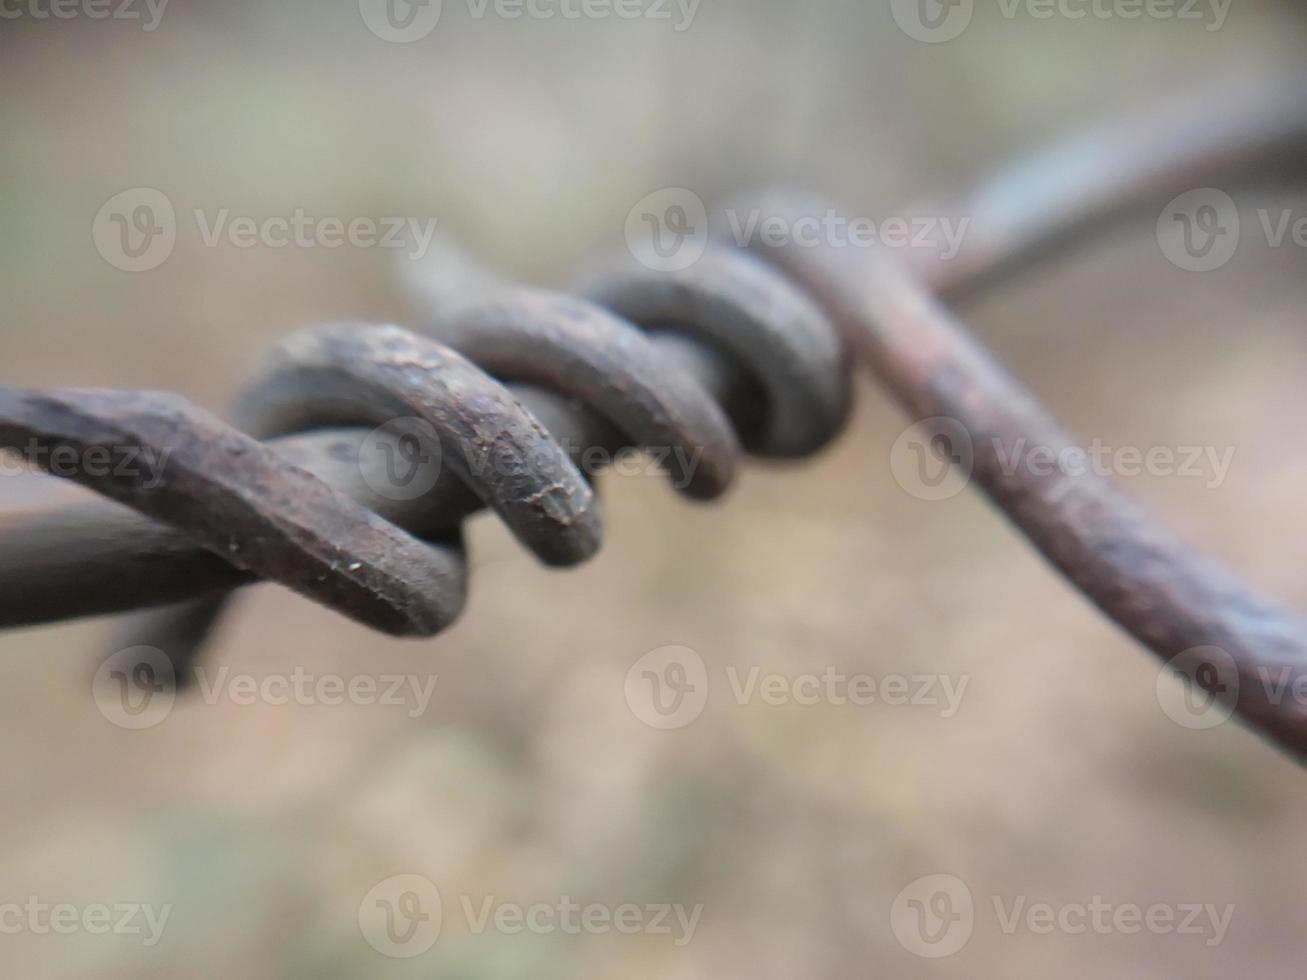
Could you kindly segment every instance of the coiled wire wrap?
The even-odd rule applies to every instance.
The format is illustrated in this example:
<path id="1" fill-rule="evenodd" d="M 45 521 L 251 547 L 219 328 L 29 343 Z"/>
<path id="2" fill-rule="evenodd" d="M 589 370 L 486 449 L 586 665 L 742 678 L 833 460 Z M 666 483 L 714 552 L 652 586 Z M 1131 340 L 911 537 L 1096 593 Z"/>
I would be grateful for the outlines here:
<path id="1" fill-rule="evenodd" d="M 619 262 L 596 282 L 614 306 L 639 289 L 629 317 L 573 295 L 510 287 L 452 264 L 444 284 L 425 282 L 421 332 L 388 325 L 334 324 L 301 330 L 278 345 L 237 400 L 238 432 L 170 395 L 0 391 L 0 439 L 14 447 L 36 437 L 46 458 L 61 445 L 82 453 L 92 444 L 172 452 L 162 492 L 146 492 L 130 479 L 85 480 L 86 486 L 171 526 L 143 528 L 130 563 L 146 580 L 100 597 L 101 611 L 150 599 L 156 560 L 174 577 L 164 599 L 178 599 L 180 582 L 199 598 L 133 623 L 133 642 L 166 648 L 180 677 L 224 606 L 220 591 L 253 576 L 280 582 L 372 627 L 399 635 L 432 636 L 458 616 L 466 591 L 466 567 L 457 536 L 458 521 L 482 505 L 493 508 L 528 548 L 547 564 L 570 565 L 592 556 L 601 538 L 598 501 L 573 459 L 594 448 L 642 447 L 665 459 L 674 486 L 691 499 L 713 499 L 730 487 L 744 440 L 764 453 L 787 456 L 814 452 L 835 436 L 849 415 L 851 372 L 836 331 L 815 304 L 748 254 L 723 248 L 695 275 L 633 276 Z M 384 426 L 397 420 L 425 423 L 438 464 L 430 490 L 415 500 L 389 493 L 377 459 L 359 455 L 366 439 L 401 439 L 403 432 L 344 427 Z M 78 521 L 102 520 L 123 534 L 129 516 L 89 504 Z M 125 400 L 154 427 L 123 425 L 118 415 Z M 231 479 L 227 463 L 235 454 L 261 463 Z M 811 408 L 812 418 L 778 423 L 796 404 Z M 313 522 L 286 520 L 314 499 Z M 243 576 L 214 566 L 215 552 Z M 0 615 L 12 622 L 18 607 L 10 604 Z"/>

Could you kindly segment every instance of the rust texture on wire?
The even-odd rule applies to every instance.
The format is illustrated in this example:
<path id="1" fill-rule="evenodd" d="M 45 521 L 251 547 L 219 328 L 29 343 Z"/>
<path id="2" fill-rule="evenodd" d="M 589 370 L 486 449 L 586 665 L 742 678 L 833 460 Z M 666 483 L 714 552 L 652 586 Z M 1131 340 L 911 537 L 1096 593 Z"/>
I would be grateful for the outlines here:
<path id="1" fill-rule="evenodd" d="M 518 289 L 448 255 L 440 273 L 415 282 L 419 329 L 355 324 L 313 328 L 283 341 L 239 400 L 238 427 L 229 427 L 174 396 L 149 393 L 0 390 L 0 445 L 20 451 L 36 442 L 42 455 L 126 446 L 168 456 L 167 472 L 156 487 L 129 477 L 76 477 L 106 499 L 59 497 L 0 516 L 0 625 L 15 626 L 157 606 L 131 635 L 184 662 L 195 654 L 233 588 L 258 579 L 276 580 L 369 626 L 399 635 L 431 636 L 458 615 L 467 584 L 458 523 L 481 506 L 494 508 L 525 546 L 548 564 L 573 564 L 590 556 L 600 544 L 599 503 L 581 470 L 587 448 L 665 448 L 672 483 L 688 497 L 711 500 L 729 486 L 741 451 L 794 459 L 816 452 L 838 434 L 849 413 L 851 361 L 867 364 L 914 419 L 954 419 L 970 437 L 974 480 L 1052 564 L 1122 628 L 1215 697 L 1227 697 L 1246 723 L 1302 760 L 1307 754 L 1307 705 L 1272 698 L 1264 678 L 1307 672 L 1307 619 L 1262 597 L 1214 562 L 1196 555 L 1099 475 L 1041 474 L 1001 466 L 1005 450 L 1032 444 L 1057 453 L 1077 446 L 1042 405 L 971 337 L 949 308 L 1116 217 L 1209 182 L 1297 176 L 1307 152 L 1307 119 L 1298 85 L 1278 94 L 1194 99 L 1083 135 L 1020 165 L 943 210 L 972 221 L 960 253 L 948 262 L 827 246 L 742 250 L 717 242 L 689 270 L 658 274 L 627 259 L 592 268 L 573 295 Z M 398 418 L 419 422 L 433 471 L 430 490 L 410 500 L 379 492 L 386 457 L 411 449 L 415 433 L 371 429 Z M 1186 652 L 1210 646 L 1227 652 L 1239 676 L 1231 686 Z M 827 206 L 785 195 L 759 204 L 767 214 L 810 214 Z"/>

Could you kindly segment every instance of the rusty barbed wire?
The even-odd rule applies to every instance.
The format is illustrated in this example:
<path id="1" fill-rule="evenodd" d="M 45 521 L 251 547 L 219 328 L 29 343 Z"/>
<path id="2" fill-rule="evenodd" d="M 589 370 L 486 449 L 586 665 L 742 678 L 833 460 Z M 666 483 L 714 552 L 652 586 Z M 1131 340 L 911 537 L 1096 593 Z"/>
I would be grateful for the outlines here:
<path id="1" fill-rule="evenodd" d="M 574 457 L 586 447 L 667 446 L 703 454 L 697 471 L 670 469 L 678 488 L 693 498 L 713 498 L 729 484 L 741 444 L 752 452 L 795 459 L 818 450 L 839 432 L 849 410 L 849 367 L 840 340 L 878 375 L 914 419 L 947 416 L 973 437 L 975 480 L 1056 568 L 1136 639 L 1217 698 L 1221 679 L 1184 654 L 1209 645 L 1228 652 L 1241 680 L 1231 706 L 1249 725 L 1302 760 L 1307 753 L 1307 706 L 1269 696 L 1264 672 L 1301 676 L 1307 667 L 1307 619 L 1260 596 L 1223 568 L 1189 550 L 1101 476 L 1010 472 L 1001 465 L 1002 448 L 1027 443 L 1062 450 L 1077 445 L 1028 391 L 1002 369 L 941 302 L 965 299 L 1124 213 L 1210 181 L 1299 175 L 1307 141 L 1302 85 L 1274 91 L 1208 93 L 1076 138 L 1011 170 L 945 211 L 970 216 L 974 232 L 953 260 L 897 262 L 885 252 L 792 246 L 746 254 L 717 243 L 684 272 L 657 273 L 624 260 L 587 278 L 583 298 L 510 288 L 477 271 L 419 285 L 425 320 L 417 333 L 390 326 L 334 325 L 299 333 L 282 344 L 240 402 L 244 435 L 171 395 L 0 389 L 0 445 L 17 448 L 34 439 L 45 453 L 120 445 L 171 452 L 168 480 L 153 489 L 109 477 L 80 480 L 114 502 L 55 503 L 0 520 L 0 625 L 11 626 L 188 601 L 153 613 L 135 636 L 169 643 L 175 659 L 191 657 L 221 611 L 226 591 L 259 577 L 278 581 L 371 626 L 401 635 L 430 635 L 458 614 L 467 580 L 457 523 L 482 504 L 496 509 L 524 544 L 549 564 L 583 561 L 599 544 L 598 504 Z M 429 492 L 415 501 L 377 494 L 359 449 L 371 426 L 402 416 L 420 419 L 437 433 L 444 465 Z M 784 195 L 759 205 L 767 214 L 812 214 L 815 204 Z M 494 452 L 507 464 L 489 469 L 472 465 L 475 452 Z M 371 433 L 398 451 L 403 433 Z"/>

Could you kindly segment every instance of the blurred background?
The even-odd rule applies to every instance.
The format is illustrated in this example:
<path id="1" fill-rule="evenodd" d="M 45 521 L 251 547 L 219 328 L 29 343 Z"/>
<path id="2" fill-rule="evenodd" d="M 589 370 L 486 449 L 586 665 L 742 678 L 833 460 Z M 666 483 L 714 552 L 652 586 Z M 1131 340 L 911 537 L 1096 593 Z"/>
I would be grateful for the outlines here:
<path id="1" fill-rule="evenodd" d="M 432 642 L 390 641 L 273 586 L 247 590 L 209 652 L 208 677 L 403 677 L 431 687 L 392 703 L 287 703 L 192 690 L 150 729 L 125 730 L 96 707 L 90 683 L 116 632 L 101 621 L 0 634 L 0 904 L 139 905 L 140 931 L 41 933 L 27 912 L 1 921 L 0 968 L 7 976 L 244 977 L 1202 977 L 1299 975 L 1307 852 L 1294 814 L 1307 800 L 1302 771 L 1232 722 L 1191 731 L 1159 707 L 1157 665 L 1062 584 L 976 493 L 921 501 L 893 479 L 888 454 L 905 421 L 884 394 L 862 381 L 854 423 L 820 458 L 791 466 L 752 465 L 723 505 L 689 506 L 658 479 L 605 477 L 606 547 L 594 562 L 566 574 L 544 570 L 490 517 L 469 522 L 472 592 L 462 621 Z M 710 199 L 767 182 L 817 189 L 869 214 L 976 180 L 1058 134 L 1220 78 L 1250 78 L 1299 60 L 1307 30 L 1294 4 L 1238 0 L 1218 19 L 1041 16 L 979 0 L 965 32 L 930 44 L 902 29 L 888 3 L 713 0 L 629 19 L 512 16 L 467 0 L 446 0 L 434 30 L 405 44 L 380 36 L 370 0 L 133 4 L 102 20 L 84 2 L 60 20 L 39 0 L 0 2 L 0 383 L 166 388 L 221 413 L 262 350 L 300 326 L 328 319 L 409 320 L 391 249 L 207 245 L 192 215 L 416 217 L 521 281 L 565 286 L 586 257 L 616 244 L 631 206 L 657 188 L 685 186 Z M 1142 215 L 968 306 L 968 322 L 1079 436 L 1113 445 L 1234 447 L 1224 481 L 1140 475 L 1122 482 L 1180 532 L 1275 596 L 1307 606 L 1293 542 L 1307 530 L 1300 429 L 1307 287 L 1299 248 L 1246 247 L 1220 270 L 1195 276 L 1166 261 L 1155 238 L 1156 215 Z M 91 224 L 113 195 L 139 186 L 161 190 L 179 215 L 175 249 L 156 269 L 124 273 L 96 251 Z M 833 673 L 875 679 L 928 675 L 961 691 L 957 702 L 779 704 L 735 690 L 750 677 Z M 1004 927 L 1014 906 L 1084 906 L 1098 899 L 1113 906 L 1233 906 L 1226 929 L 1203 931 Z M 703 712 L 678 728 L 653 728 L 630 695 L 627 672 L 649 651 L 690 647 L 710 679 Z M 953 955 L 932 959 L 894 927 L 896 897 L 931 873 L 966 883 L 974 928 Z M 640 927 L 565 929 L 541 912 L 535 928 L 513 928 L 512 911 L 570 901 L 606 911 L 637 905 Z M 1307 194 L 1284 188 L 1246 204 L 1307 215 Z M 424 899 L 409 946 L 376 915 L 411 912 Z M 443 908 L 434 944 L 429 893 L 436 888 Z M 672 909 L 660 932 L 647 909 Z M 167 919 L 151 934 L 143 906 Z"/>

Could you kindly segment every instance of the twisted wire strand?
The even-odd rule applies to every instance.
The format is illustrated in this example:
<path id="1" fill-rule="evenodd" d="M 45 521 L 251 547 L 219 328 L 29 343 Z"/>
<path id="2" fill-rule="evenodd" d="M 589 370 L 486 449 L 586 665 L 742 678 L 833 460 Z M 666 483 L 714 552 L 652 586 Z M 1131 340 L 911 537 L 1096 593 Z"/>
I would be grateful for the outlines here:
<path id="1" fill-rule="evenodd" d="M 0 388 L 0 446 L 37 446 L 37 458 L 86 457 L 91 453 L 110 454 L 124 448 L 166 456 L 167 479 L 147 489 L 141 468 L 78 467 L 71 471 L 76 481 L 149 517 L 168 523 L 197 545 L 256 577 L 275 580 L 376 628 L 394 633 L 433 632 L 447 626 L 462 605 L 463 557 L 449 547 L 419 542 L 264 446 L 175 395 L 156 392 L 69 390 L 27 392 Z"/>
<path id="2" fill-rule="evenodd" d="M 915 419 L 944 416 L 957 420 L 972 437 L 975 480 L 1051 563 L 1124 629 L 1214 697 L 1225 698 L 1244 721 L 1302 761 L 1307 752 L 1307 705 L 1274 698 L 1264 678 L 1288 671 L 1290 684 L 1307 668 L 1307 623 L 1300 614 L 1263 598 L 1226 570 L 1189 550 L 1102 477 L 1005 471 L 1002 449 L 1028 443 L 1058 451 L 1076 446 L 1047 410 L 973 339 L 940 300 L 966 298 L 1078 239 L 1114 217 L 1208 182 L 1299 175 L 1307 140 L 1304 86 L 1296 81 L 1271 91 L 1205 93 L 1082 136 L 1018 166 L 947 210 L 972 216 L 975 229 L 955 261 L 893 261 L 882 248 L 871 253 L 822 246 L 762 251 L 778 272 L 769 275 L 739 255 L 717 248 L 687 275 L 660 275 L 626 268 L 586 285 L 586 294 L 611 311 L 650 329 L 662 356 L 696 380 L 727 412 L 743 444 L 774 456 L 802 455 L 836 433 L 847 412 L 847 381 L 834 334 L 820 327 L 798 346 L 811 357 L 800 366 L 791 363 L 797 310 L 815 310 L 809 295 Z M 139 578 L 98 601 L 99 611 L 198 594 L 207 607 L 166 611 L 155 625 L 163 636 L 207 631 L 218 592 L 236 584 L 210 553 L 152 524 L 139 542 L 125 542 L 126 527 L 141 531 L 141 519 L 89 505 L 23 517 L 0 526 L 0 553 L 18 556 L 37 593 L 62 581 L 72 569 L 102 570 L 110 557 L 124 557 Z M 532 385 L 514 392 L 561 443 L 613 445 L 614 419 L 569 405 L 535 384 L 576 368 L 578 377 L 612 362 L 556 360 L 550 372 L 490 340 L 480 353 L 510 374 L 521 368 Z M 406 528 L 448 527 L 471 506 L 465 483 L 442 491 L 438 482 L 431 505 L 417 507 L 358 498 Z M 328 472 L 323 454 L 357 461 L 358 429 L 297 436 L 270 444 L 292 459 L 297 452 Z M 1187 650 L 1218 646 L 1234 659 L 1239 681 L 1230 693 L 1197 661 L 1177 662 Z M 38 621 L 29 608 L 0 591 L 0 625 Z M 152 592 L 152 568 L 186 569 L 186 583 Z M 811 214 L 812 205 L 787 196 L 768 205 L 768 214 Z M 736 270 L 734 303 L 712 275 Z M 97 601 L 60 602 L 63 615 L 92 611 Z M 53 619 L 58 610 L 33 594 L 32 606 Z M 752 344 L 779 338 L 760 362 Z M 11 431 L 14 394 L 0 405 Z M 36 554 L 42 540 L 54 543 L 53 557 Z M 71 553 L 76 545 L 92 551 L 85 564 Z M 759 296 L 787 296 L 785 310 Z M 22 577 L 0 572 L 6 586 Z M 431 326 L 442 322 L 436 303 Z M 827 381 L 798 391 L 810 379 Z M 771 411 L 758 411 L 760 394 Z"/>
<path id="3" fill-rule="evenodd" d="M 407 568 L 428 602 L 415 610 L 411 598 L 377 590 L 371 605 L 339 599 L 340 589 L 370 587 L 380 550 L 348 536 L 360 513 L 346 493 L 385 520 L 425 536 L 456 530 L 459 520 L 483 504 L 493 508 L 546 564 L 571 565 L 592 555 L 600 541 L 597 499 L 569 455 L 633 445 L 666 450 L 673 484 L 691 498 L 715 498 L 730 486 L 740 451 L 733 418 L 752 442 L 765 447 L 774 415 L 790 406 L 766 404 L 769 386 L 750 377 L 755 365 L 796 362 L 804 374 L 808 403 L 824 407 L 824 416 L 798 427 L 814 452 L 838 432 L 851 408 L 850 368 L 834 329 L 816 306 L 745 253 L 725 253 L 707 274 L 675 287 L 714 313 L 694 322 L 663 315 L 652 334 L 596 304 L 570 296 L 494 285 L 469 298 L 431 308 L 421 334 L 391 326 L 340 324 L 303 330 L 280 344 L 239 400 L 240 425 L 267 445 L 211 419 L 199 430 L 195 408 L 147 432 L 117 424 L 117 403 L 105 395 L 86 424 L 103 423 L 102 443 L 164 453 L 178 444 L 205 446 L 215 430 L 268 464 L 257 477 L 258 495 L 246 502 L 243 484 L 200 479 L 173 487 L 171 458 L 163 497 L 185 497 L 190 511 L 158 506 L 156 496 L 111 480 L 83 480 L 88 487 L 171 526 L 156 526 L 99 502 L 0 532 L 6 552 L 44 547 L 62 521 L 67 542 L 89 524 L 100 529 L 83 542 L 101 550 L 82 567 L 116 576 L 113 588 L 80 590 L 63 606 L 26 604 L 22 593 L 43 589 L 43 581 L 0 593 L 0 622 L 15 624 L 65 616 L 80 602 L 84 613 L 157 604 L 155 564 L 167 566 L 166 602 L 192 597 L 196 603 L 134 624 L 139 640 L 169 639 L 174 662 L 188 662 L 223 608 L 221 592 L 252 577 L 274 579 L 369 625 L 401 635 L 430 635 L 447 626 L 462 605 L 465 571 L 455 538 L 440 543 L 445 587 L 437 590 L 413 555 L 427 556 L 429 544 L 386 555 L 401 577 Z M 403 417 L 425 421 L 439 440 L 440 466 L 429 492 L 414 500 L 395 499 L 379 489 L 387 480 L 358 449 L 368 430 L 341 426 L 378 425 Z M 51 428 L 39 410 L 73 394 L 4 390 L 0 403 L 0 444 L 16 448 L 37 437 L 45 462 L 64 449 L 85 452 L 74 432 Z M 291 533 L 273 539 L 264 528 L 304 485 L 319 484 L 299 467 L 322 476 L 323 524 L 340 530 L 323 567 L 308 567 L 296 557 L 302 543 Z M 225 465 L 221 448 L 194 461 L 187 473 Z M 758 308 L 754 285 L 761 275 L 774 280 L 766 310 Z M 514 384 L 511 391 L 471 364 L 454 345 Z M 731 357 L 741 331 L 754 336 L 745 359 Z M 126 579 L 115 553 L 143 574 Z M 241 574 L 215 567 L 214 552 Z M 777 445 L 792 456 L 798 444 Z"/>
<path id="4" fill-rule="evenodd" d="M 1105 477 L 1093 473 L 1004 466 L 1023 447 L 1042 447 L 1061 460 L 1080 447 L 1048 410 L 978 342 L 943 300 L 970 296 L 1016 270 L 1063 249 L 1074 239 L 1142 206 L 1155 213 L 1171 195 L 1218 180 L 1225 186 L 1267 179 L 1301 179 L 1307 154 L 1307 77 L 1272 91 L 1205 92 L 1078 137 L 1016 167 L 945 212 L 972 215 L 982 233 L 964 244 L 955 265 L 934 260 L 902 262 L 882 249 L 866 256 L 831 247 L 760 249 L 780 270 L 811 293 L 833 318 L 858 360 L 867 365 L 914 420 L 944 418 L 958 422 L 970 438 L 971 477 L 1046 559 L 1106 615 L 1183 677 L 1302 763 L 1307 763 L 1307 703 L 1281 694 L 1307 675 L 1307 616 L 1263 596 L 1219 563 L 1188 547 Z M 812 204 L 778 197 L 766 209 L 767 214 L 812 213 Z"/>

